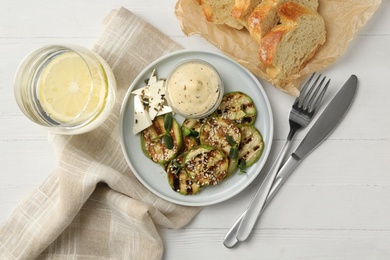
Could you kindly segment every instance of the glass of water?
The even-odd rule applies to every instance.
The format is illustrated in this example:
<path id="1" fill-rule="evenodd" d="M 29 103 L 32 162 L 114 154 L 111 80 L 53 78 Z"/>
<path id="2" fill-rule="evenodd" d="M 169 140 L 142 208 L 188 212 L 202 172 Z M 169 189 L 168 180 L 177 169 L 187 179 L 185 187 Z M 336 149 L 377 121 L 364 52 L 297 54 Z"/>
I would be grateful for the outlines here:
<path id="1" fill-rule="evenodd" d="M 21 110 L 30 120 L 55 132 L 63 134 L 81 134 L 92 130 L 99 126 L 109 115 L 114 104 L 116 92 L 116 84 L 114 76 L 110 67 L 99 55 L 84 47 L 73 45 L 50 45 L 35 50 L 26 56 L 19 66 L 15 76 L 14 85 L 14 92 L 16 100 Z"/>

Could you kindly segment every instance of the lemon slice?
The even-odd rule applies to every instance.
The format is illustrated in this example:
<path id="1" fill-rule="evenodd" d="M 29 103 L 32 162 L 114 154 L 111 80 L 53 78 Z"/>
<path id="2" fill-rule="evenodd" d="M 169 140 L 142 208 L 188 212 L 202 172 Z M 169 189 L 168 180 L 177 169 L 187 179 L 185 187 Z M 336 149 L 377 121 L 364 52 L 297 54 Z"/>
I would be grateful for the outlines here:
<path id="1" fill-rule="evenodd" d="M 77 53 L 71 52 L 66 52 L 55 57 L 43 70 L 39 79 L 39 85 L 38 93 L 40 102 L 42 107 L 49 116 L 54 120 L 61 123 L 69 123 L 76 124 L 86 121 L 100 113 L 105 104 L 108 88 L 107 78 L 99 62 L 94 61 L 88 62 L 88 66 L 82 58 Z"/>

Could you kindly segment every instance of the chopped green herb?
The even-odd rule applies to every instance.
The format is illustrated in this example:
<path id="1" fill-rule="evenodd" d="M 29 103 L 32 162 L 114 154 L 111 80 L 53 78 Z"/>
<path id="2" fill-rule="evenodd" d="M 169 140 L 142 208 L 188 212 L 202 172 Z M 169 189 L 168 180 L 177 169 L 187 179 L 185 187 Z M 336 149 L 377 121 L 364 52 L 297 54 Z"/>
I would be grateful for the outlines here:
<path id="1" fill-rule="evenodd" d="M 180 173 L 178 172 L 182 169 L 182 165 L 180 165 L 178 161 L 175 159 L 173 161 L 174 166 L 177 168 L 174 173 L 175 174 Z"/>
<path id="2" fill-rule="evenodd" d="M 246 161 L 244 160 L 240 160 L 239 163 L 239 167 L 240 171 L 239 174 L 243 174 L 246 173 L 245 169 L 247 168 L 246 163 Z"/>
<path id="3" fill-rule="evenodd" d="M 171 114 L 166 114 L 164 118 L 164 127 L 167 132 L 169 132 L 171 130 L 173 122 L 173 118 Z"/>
<path id="4" fill-rule="evenodd" d="M 233 159 L 237 159 L 238 157 L 238 149 L 236 147 L 232 147 L 229 152 L 229 158 Z"/>
<path id="5" fill-rule="evenodd" d="M 192 129 L 190 129 L 191 133 L 191 135 L 195 137 L 199 136 L 199 132 Z"/>
<path id="6" fill-rule="evenodd" d="M 170 150 L 173 149 L 174 145 L 172 136 L 171 136 L 167 134 L 165 135 L 164 136 L 164 141 L 166 148 Z"/>
<path id="7" fill-rule="evenodd" d="M 226 135 L 226 138 L 228 142 L 231 146 L 236 146 L 236 144 L 232 137 L 228 135 Z"/>
<path id="8" fill-rule="evenodd" d="M 189 129 L 185 127 L 184 126 L 182 132 L 184 136 L 188 136 L 191 135 L 191 129 Z"/>

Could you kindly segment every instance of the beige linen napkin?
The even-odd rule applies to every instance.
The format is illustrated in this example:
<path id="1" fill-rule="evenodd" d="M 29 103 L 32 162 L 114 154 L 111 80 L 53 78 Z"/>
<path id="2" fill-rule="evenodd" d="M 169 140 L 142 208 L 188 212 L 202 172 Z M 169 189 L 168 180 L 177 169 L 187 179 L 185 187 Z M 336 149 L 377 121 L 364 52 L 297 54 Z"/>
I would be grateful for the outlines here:
<path id="1" fill-rule="evenodd" d="M 101 127 L 87 134 L 75 136 L 63 136 L 51 134 L 49 138 L 58 155 L 58 166 L 43 184 L 32 192 L 16 209 L 5 223 L 0 226 L 0 259 L 146 259 L 161 259 L 163 254 L 163 244 L 156 227 L 179 228 L 188 223 L 198 212 L 199 208 L 179 206 L 160 199 L 147 190 L 135 177 L 129 168 L 122 153 L 119 138 L 119 117 L 122 100 L 129 86 L 140 71 L 154 60 L 181 47 L 160 32 L 125 9 L 121 9 L 110 14 L 104 31 L 94 48 L 111 66 L 116 77 L 118 88 L 117 100 L 111 115 Z"/>

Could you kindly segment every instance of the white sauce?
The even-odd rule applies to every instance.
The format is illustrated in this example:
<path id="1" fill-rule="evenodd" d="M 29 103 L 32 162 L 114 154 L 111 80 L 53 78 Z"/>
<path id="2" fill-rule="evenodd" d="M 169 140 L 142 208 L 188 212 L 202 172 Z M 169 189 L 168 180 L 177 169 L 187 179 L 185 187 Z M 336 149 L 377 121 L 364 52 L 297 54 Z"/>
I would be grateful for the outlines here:
<path id="1" fill-rule="evenodd" d="M 171 106 L 183 114 L 194 116 L 203 115 L 212 109 L 217 102 L 220 95 L 219 84 L 219 78 L 216 72 L 211 68 L 200 62 L 193 61 L 183 64 L 174 70 L 167 83 L 167 87 Z"/>

